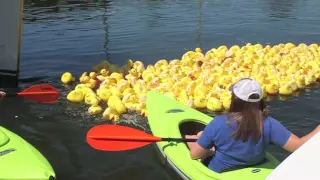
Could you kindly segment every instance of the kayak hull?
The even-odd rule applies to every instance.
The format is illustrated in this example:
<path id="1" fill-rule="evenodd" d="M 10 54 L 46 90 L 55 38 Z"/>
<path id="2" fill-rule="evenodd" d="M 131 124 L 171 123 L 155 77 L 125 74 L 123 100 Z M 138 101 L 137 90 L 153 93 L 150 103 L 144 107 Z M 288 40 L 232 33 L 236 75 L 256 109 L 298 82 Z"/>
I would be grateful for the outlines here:
<path id="1" fill-rule="evenodd" d="M 147 103 L 148 119 L 151 130 L 154 136 L 164 137 L 179 138 L 183 137 L 186 134 L 195 134 L 204 128 L 213 118 L 205 114 L 181 104 L 174 100 L 166 96 L 150 90 L 147 95 Z M 186 144 L 181 142 L 157 142 L 157 145 L 160 151 L 172 168 L 184 179 L 197 179 L 202 180 L 211 179 L 228 179 L 232 180 L 235 179 L 239 180 L 256 179 L 265 179 L 279 163 L 271 154 L 267 153 L 266 162 L 260 165 L 255 166 L 231 171 L 222 173 L 217 173 L 209 169 L 198 160 L 192 160 L 190 157 L 190 152 Z"/>
<path id="2" fill-rule="evenodd" d="M 56 175 L 52 167 L 43 155 L 36 149 L 30 144 L 19 136 L 12 132 L 0 126 L 0 168 L 1 172 L 0 175 L 0 179 L 13 180 L 54 180 Z"/>

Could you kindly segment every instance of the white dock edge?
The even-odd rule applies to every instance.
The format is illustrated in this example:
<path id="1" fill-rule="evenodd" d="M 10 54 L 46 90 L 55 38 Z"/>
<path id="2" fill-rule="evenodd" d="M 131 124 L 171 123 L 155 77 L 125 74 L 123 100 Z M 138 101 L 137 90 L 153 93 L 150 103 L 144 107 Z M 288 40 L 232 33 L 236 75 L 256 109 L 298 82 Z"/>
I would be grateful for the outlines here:
<path id="1" fill-rule="evenodd" d="M 284 160 L 265 180 L 299 180 L 303 179 L 308 180 L 320 180 L 320 171 L 319 167 L 320 163 L 320 132 L 315 135 L 308 141 Z"/>
<path id="2" fill-rule="evenodd" d="M 22 31 L 23 17 L 23 0 L 0 0 L 0 27 L 1 25 L 0 32 L 0 88 L 6 86 L 10 86 L 9 84 L 17 83 L 18 78 L 19 74 L 20 58 L 20 52 Z M 9 81 L 16 81 L 14 82 L 7 82 Z"/>

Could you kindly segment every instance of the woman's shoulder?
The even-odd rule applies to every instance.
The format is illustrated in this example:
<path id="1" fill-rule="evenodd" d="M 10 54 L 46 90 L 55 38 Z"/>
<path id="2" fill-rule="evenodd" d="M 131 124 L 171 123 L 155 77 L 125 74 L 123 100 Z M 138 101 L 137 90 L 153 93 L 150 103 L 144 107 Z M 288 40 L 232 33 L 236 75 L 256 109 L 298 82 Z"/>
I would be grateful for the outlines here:
<path id="1" fill-rule="evenodd" d="M 210 123 L 213 124 L 217 125 L 218 124 L 225 124 L 227 119 L 227 115 L 218 115 L 217 117 L 216 115 Z"/>
<path id="2" fill-rule="evenodd" d="M 271 123 L 278 120 L 276 120 L 276 119 L 270 116 L 266 116 L 265 120 L 263 120 L 267 123 Z"/>
<path id="3" fill-rule="evenodd" d="M 227 118 L 227 114 L 222 114 L 224 115 L 218 115 L 213 118 L 213 120 L 221 121 L 225 121 Z"/>
<path id="4" fill-rule="evenodd" d="M 274 128 L 282 125 L 281 124 L 277 119 L 276 119 L 270 116 L 267 116 L 264 121 L 264 125 L 266 128 L 266 126 L 270 128 Z"/>

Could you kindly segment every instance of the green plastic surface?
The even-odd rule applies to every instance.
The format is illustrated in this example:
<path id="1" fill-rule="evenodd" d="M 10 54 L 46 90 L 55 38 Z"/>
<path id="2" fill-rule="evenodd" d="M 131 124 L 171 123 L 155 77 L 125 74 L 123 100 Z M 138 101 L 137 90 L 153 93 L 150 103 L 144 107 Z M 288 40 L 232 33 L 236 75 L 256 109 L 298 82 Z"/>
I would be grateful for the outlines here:
<path id="1" fill-rule="evenodd" d="M 190 179 L 199 180 L 219 179 L 228 180 L 261 180 L 266 178 L 276 167 L 280 162 L 269 153 L 267 153 L 267 159 L 266 163 L 257 166 L 221 173 L 217 173 L 211 170 L 197 160 L 192 160 L 190 157 L 190 152 L 185 143 L 169 142 L 158 142 L 160 150 L 164 152 L 168 159 L 172 161 L 174 165 Z M 153 91 L 149 91 L 147 95 L 147 103 L 148 119 L 151 130 L 154 136 L 177 138 L 181 138 L 181 134 L 179 128 L 180 124 L 187 121 L 196 121 L 207 125 L 212 119 L 212 117 L 179 103 L 171 98 Z M 178 109 L 184 112 L 169 112 L 169 110 L 178 110 Z"/>
<path id="2" fill-rule="evenodd" d="M 30 144 L 14 133 L 0 126 L 0 136 L 4 137 L 3 134 L 10 139 L 7 143 L 0 147 L 0 179 L 3 180 L 49 180 L 50 175 L 55 178 L 55 174 L 53 169 L 49 163 L 43 155 Z"/>
<path id="3" fill-rule="evenodd" d="M 10 139 L 9 138 L 4 132 L 0 130 L 0 147 L 1 147 L 8 143 Z"/>

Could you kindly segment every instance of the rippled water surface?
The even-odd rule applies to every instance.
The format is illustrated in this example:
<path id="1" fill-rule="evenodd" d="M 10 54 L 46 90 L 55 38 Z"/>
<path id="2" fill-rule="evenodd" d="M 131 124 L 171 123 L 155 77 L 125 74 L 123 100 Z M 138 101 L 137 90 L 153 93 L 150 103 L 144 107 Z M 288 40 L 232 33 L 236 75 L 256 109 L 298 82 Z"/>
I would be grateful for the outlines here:
<path id="1" fill-rule="evenodd" d="M 58 103 L 51 105 L 37 104 L 23 99 L 7 98 L 0 104 L 1 122 L 4 126 L 20 135 L 32 144 L 44 154 L 53 166 L 59 179 L 160 179 L 180 179 L 174 172 L 162 164 L 154 145 L 132 151 L 115 153 L 100 152 L 91 148 L 86 144 L 85 135 L 88 129 L 99 122 L 101 116 L 93 117 L 86 114 L 86 106 L 67 103 L 65 97 L 70 88 L 60 85 L 60 75 L 66 71 L 70 71 L 77 77 L 85 71 L 89 71 L 93 65 L 104 59 L 117 64 L 123 64 L 127 59 L 140 60 L 147 64 L 153 63 L 160 59 L 169 59 L 180 58 L 184 52 L 200 46 L 204 51 L 222 45 L 243 45 L 248 42 L 267 44 L 278 44 L 283 42 L 304 43 L 318 43 L 320 39 L 319 11 L 320 1 L 314 0 L 245 0 L 241 1 L 231 0 L 136 0 L 92 1 L 71 3 L 61 0 L 40 1 L 32 0 L 27 0 L 25 6 L 22 47 L 21 76 L 20 89 L 42 82 L 53 82 L 62 92 L 61 99 Z M 319 122 L 319 88 L 315 87 L 301 92 L 300 96 L 290 97 L 287 101 L 275 100 L 269 102 L 272 115 L 279 120 L 289 129 L 300 136 L 312 130 Z M 149 131 L 145 118 L 129 116 L 129 120 L 123 120 L 119 122 Z M 289 154 L 277 147 L 271 147 L 271 152 L 278 158 L 282 160 Z"/>

